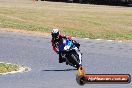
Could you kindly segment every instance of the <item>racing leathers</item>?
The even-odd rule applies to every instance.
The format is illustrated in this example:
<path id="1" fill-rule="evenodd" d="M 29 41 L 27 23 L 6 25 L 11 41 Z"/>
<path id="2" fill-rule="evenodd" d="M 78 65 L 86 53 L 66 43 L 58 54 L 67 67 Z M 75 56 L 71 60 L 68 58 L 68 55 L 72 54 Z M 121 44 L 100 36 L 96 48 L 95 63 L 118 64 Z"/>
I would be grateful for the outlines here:
<path id="1" fill-rule="evenodd" d="M 72 40 L 72 38 L 69 36 L 59 35 L 59 37 L 57 38 L 52 38 L 51 42 L 52 44 L 53 49 L 58 55 L 59 53 L 59 63 L 65 62 L 65 58 L 63 58 L 60 51 L 59 50 L 59 42 L 60 42 L 62 38 L 66 38 L 71 40 L 73 41 L 73 45 L 74 43 L 75 47 L 76 45 L 79 50 L 80 44 L 78 43 L 74 40 Z"/>

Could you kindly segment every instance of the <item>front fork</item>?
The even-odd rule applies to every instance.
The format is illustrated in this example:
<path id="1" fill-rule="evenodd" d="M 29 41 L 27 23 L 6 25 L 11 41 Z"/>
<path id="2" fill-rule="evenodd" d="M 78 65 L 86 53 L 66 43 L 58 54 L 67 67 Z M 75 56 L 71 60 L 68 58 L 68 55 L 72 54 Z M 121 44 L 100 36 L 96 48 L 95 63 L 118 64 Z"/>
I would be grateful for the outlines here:
<path id="1" fill-rule="evenodd" d="M 79 64 L 82 65 L 82 54 L 79 49 L 77 50 L 76 51 L 76 52 L 79 56 Z"/>

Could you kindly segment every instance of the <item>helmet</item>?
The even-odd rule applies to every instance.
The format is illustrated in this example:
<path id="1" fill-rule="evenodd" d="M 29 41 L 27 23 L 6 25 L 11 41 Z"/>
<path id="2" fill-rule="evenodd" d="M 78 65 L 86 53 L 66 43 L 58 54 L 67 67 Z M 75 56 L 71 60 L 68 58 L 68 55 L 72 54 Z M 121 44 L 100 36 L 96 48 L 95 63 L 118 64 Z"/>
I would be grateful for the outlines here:
<path id="1" fill-rule="evenodd" d="M 60 33 L 59 34 L 59 29 L 53 29 L 51 33 L 53 39 L 54 38 L 58 38 L 58 37 Z"/>

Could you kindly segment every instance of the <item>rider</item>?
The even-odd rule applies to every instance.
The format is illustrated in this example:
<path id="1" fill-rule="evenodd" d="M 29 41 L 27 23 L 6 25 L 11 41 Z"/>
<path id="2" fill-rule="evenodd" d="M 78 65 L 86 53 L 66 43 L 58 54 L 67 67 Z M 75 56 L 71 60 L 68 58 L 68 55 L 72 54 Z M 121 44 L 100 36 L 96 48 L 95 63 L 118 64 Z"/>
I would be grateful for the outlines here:
<path id="1" fill-rule="evenodd" d="M 53 49 L 58 55 L 59 53 L 59 63 L 61 63 L 65 62 L 65 59 L 61 56 L 61 52 L 59 52 L 59 43 L 62 38 L 66 38 L 72 40 L 73 42 L 74 45 L 77 46 L 78 50 L 80 46 L 79 42 L 78 44 L 74 39 L 73 41 L 71 37 L 63 35 L 60 34 L 59 29 L 53 29 L 51 33 L 52 37 L 52 41 L 51 39 Z"/>

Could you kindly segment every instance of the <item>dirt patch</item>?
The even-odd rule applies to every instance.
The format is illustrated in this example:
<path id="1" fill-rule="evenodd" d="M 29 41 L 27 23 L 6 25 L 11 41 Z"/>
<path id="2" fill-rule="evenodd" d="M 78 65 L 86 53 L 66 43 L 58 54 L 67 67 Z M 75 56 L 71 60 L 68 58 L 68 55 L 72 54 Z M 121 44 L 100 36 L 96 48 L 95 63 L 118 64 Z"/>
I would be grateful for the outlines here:
<path id="1" fill-rule="evenodd" d="M 116 39 L 113 41 L 122 42 L 131 42 L 132 44 L 132 40 L 122 39 Z"/>
<path id="2" fill-rule="evenodd" d="M 45 32 L 41 32 L 31 31 L 19 29 L 6 28 L 0 28 L 0 32 L 10 32 L 21 33 L 33 35 L 42 36 L 49 36 L 50 34 Z"/>
<path id="3" fill-rule="evenodd" d="M 51 33 L 41 32 L 31 31 L 19 29 L 5 28 L 0 28 L 0 32 L 10 32 L 21 33 L 33 35 L 38 36 L 49 36 L 50 34 Z M 119 42 L 132 42 L 132 40 L 122 39 L 115 39 L 112 41 Z"/>

